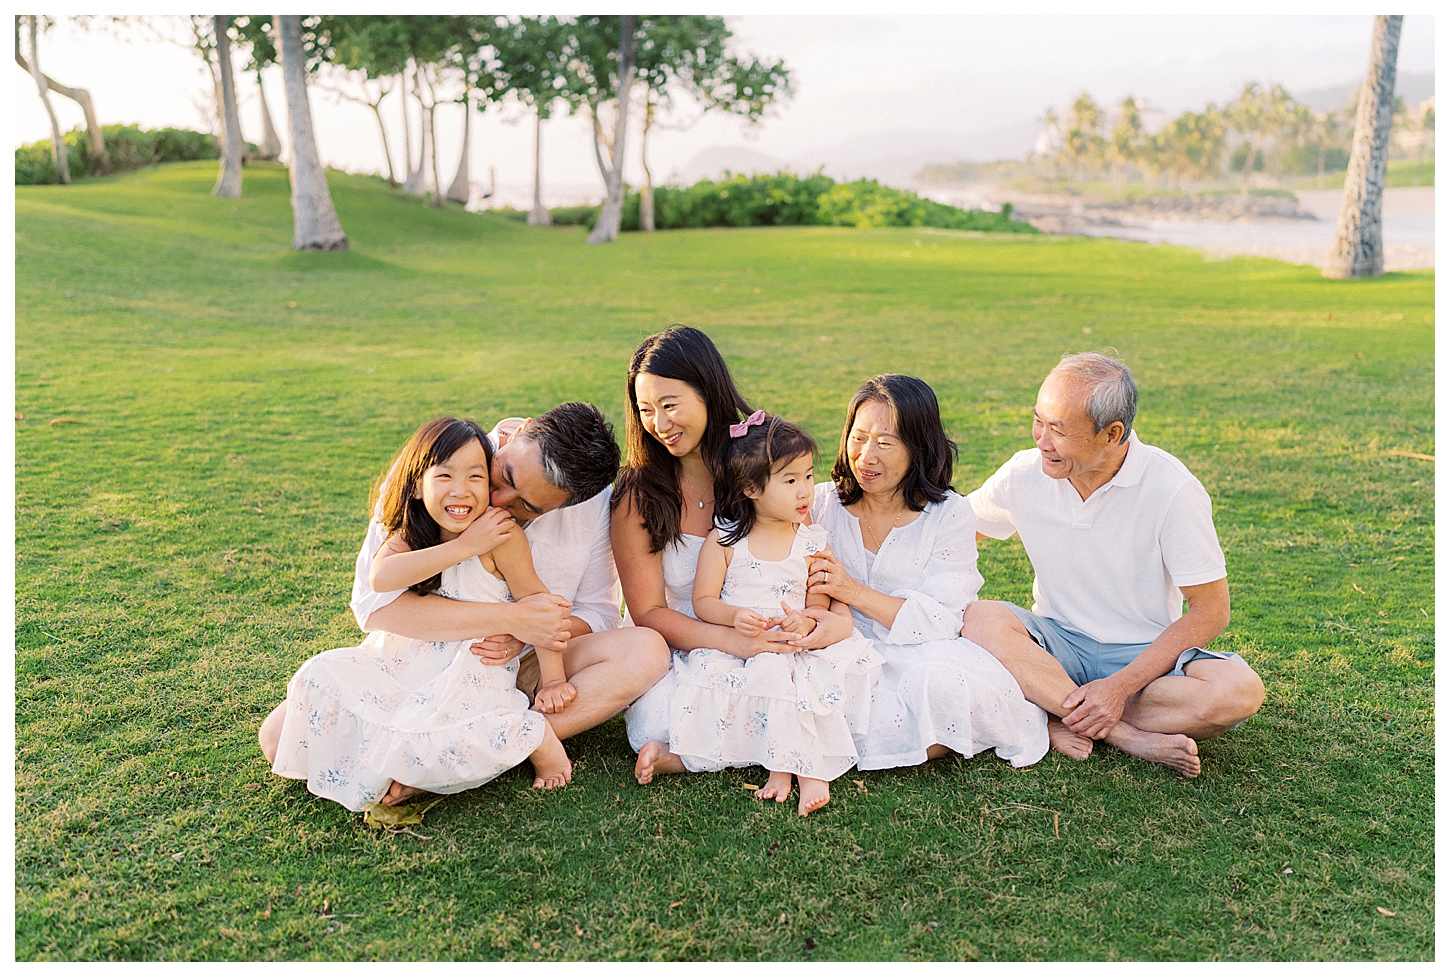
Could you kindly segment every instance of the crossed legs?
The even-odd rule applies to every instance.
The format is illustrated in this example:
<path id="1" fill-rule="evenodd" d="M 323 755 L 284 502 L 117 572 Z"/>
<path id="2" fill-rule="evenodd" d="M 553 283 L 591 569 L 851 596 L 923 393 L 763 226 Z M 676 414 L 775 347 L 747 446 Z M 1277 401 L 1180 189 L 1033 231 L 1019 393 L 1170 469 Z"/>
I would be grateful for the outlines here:
<path id="1" fill-rule="evenodd" d="M 1249 666 L 1233 660 L 1204 659 L 1187 664 L 1184 676 L 1162 676 L 1128 699 L 1121 718 L 1104 739 L 1110 744 L 1134 756 L 1169 767 L 1189 778 L 1201 771 L 1196 740 L 1212 739 L 1257 712 L 1264 695 L 1262 682 Z M 962 635 L 990 651 L 1013 674 L 1026 698 L 1049 713 L 1049 736 L 1053 749 L 1081 760 L 1091 754 L 1093 741 L 1067 728 L 1062 722 L 1063 703 L 1076 687 L 1060 664 L 1033 639 L 1016 615 L 1000 601 L 978 601 L 968 607 Z"/>

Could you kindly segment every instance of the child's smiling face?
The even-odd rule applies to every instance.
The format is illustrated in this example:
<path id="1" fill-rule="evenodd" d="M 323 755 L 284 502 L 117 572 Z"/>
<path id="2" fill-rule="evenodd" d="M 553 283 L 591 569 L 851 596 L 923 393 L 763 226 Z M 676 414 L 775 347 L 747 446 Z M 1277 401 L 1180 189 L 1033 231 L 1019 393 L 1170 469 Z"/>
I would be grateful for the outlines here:
<path id="1" fill-rule="evenodd" d="M 807 517 L 814 494 L 813 469 L 813 455 L 805 453 L 775 468 L 761 491 L 747 490 L 746 495 L 753 500 L 758 518 L 778 520 L 784 522 L 803 523 Z"/>
<path id="2" fill-rule="evenodd" d="M 455 538 L 488 508 L 490 491 L 488 457 L 482 444 L 476 440 L 470 440 L 447 460 L 426 470 L 417 494 L 423 501 L 427 512 L 439 525 L 443 542 Z"/>

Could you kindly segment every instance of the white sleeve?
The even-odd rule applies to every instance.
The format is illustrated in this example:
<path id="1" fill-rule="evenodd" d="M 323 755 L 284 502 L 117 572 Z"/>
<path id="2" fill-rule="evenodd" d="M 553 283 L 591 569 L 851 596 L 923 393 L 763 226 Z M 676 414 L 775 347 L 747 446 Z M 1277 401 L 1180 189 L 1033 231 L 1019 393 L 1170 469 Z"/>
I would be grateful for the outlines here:
<path id="1" fill-rule="evenodd" d="M 1017 531 L 1010 510 L 1010 482 L 1015 455 L 1005 463 L 967 498 L 976 516 L 977 523 L 975 531 L 996 539 L 1007 539 Z"/>
<path id="2" fill-rule="evenodd" d="M 389 604 L 405 592 L 406 588 L 383 593 L 372 590 L 369 581 L 373 557 L 387 539 L 386 531 L 380 522 L 375 519 L 370 524 L 356 561 L 354 582 L 350 606 L 361 629 L 367 631 L 367 620 L 374 611 Z"/>
<path id="3" fill-rule="evenodd" d="M 933 538 L 929 541 L 930 551 L 919 582 L 912 588 L 893 591 L 890 596 L 905 599 L 906 603 L 898 611 L 887 639 L 888 644 L 911 644 L 960 637 L 966 606 L 975 600 L 983 579 L 977 569 L 977 518 L 969 502 L 957 495 L 941 504 L 946 507 Z"/>
<path id="4" fill-rule="evenodd" d="M 1226 564 L 1212 520 L 1212 504 L 1209 495 L 1197 480 L 1193 479 L 1182 486 L 1169 506 L 1159 538 L 1164 565 L 1176 587 L 1195 586 L 1226 578 Z"/>
<path id="5" fill-rule="evenodd" d="M 600 507 L 600 515 L 592 529 L 589 559 L 573 599 L 571 614 L 584 621 L 595 633 L 622 626 L 621 608 L 623 601 L 622 592 L 612 551 L 609 529 L 608 489 L 605 489 L 605 504 Z"/>

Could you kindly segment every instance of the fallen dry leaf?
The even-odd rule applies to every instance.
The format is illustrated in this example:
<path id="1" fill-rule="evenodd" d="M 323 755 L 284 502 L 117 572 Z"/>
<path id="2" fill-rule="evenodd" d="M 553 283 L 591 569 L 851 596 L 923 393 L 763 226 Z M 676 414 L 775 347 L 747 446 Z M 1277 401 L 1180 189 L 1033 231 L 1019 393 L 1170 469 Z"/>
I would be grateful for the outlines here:
<path id="1" fill-rule="evenodd" d="M 681 901 L 675 901 L 670 904 L 668 908 L 672 909 L 680 907 L 684 903 Z"/>
<path id="2" fill-rule="evenodd" d="M 779 921 L 781 923 L 785 923 L 787 919 L 787 914 L 783 912 L 780 914 Z"/>
<path id="3" fill-rule="evenodd" d="M 80 420 L 66 417 L 60 417 L 52 419 L 49 423 L 52 427 L 58 424 L 78 424 L 82 423 Z"/>
<path id="4" fill-rule="evenodd" d="M 1386 909 L 1386 908 L 1377 906 L 1376 909 L 1382 915 L 1386 917 L 1396 917 L 1396 912 Z"/>
<path id="5" fill-rule="evenodd" d="M 742 786 L 743 789 L 750 790 L 752 791 L 762 789 L 759 785 L 748 783 L 744 783 Z"/>
<path id="6" fill-rule="evenodd" d="M 15 416 L 15 420 L 24 420 L 24 414 L 16 411 Z"/>
<path id="7" fill-rule="evenodd" d="M 862 780 L 853 780 L 852 782 L 858 787 L 861 792 L 867 792 L 867 788 L 865 782 Z"/>
<path id="8" fill-rule="evenodd" d="M 1352 584 L 1353 589 L 1363 594 L 1366 592 L 1357 584 Z"/>

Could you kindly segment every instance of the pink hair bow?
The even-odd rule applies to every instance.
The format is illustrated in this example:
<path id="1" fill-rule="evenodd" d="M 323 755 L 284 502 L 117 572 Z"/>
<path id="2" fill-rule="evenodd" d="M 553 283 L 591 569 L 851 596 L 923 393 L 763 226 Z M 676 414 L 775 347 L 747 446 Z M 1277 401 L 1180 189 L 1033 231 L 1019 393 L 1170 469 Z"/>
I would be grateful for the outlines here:
<path id="1" fill-rule="evenodd" d="M 750 427 L 761 424 L 765 419 L 767 413 L 763 410 L 757 410 L 748 417 L 744 422 L 729 425 L 729 433 L 731 438 L 736 438 L 743 437 L 747 434 Z"/>

